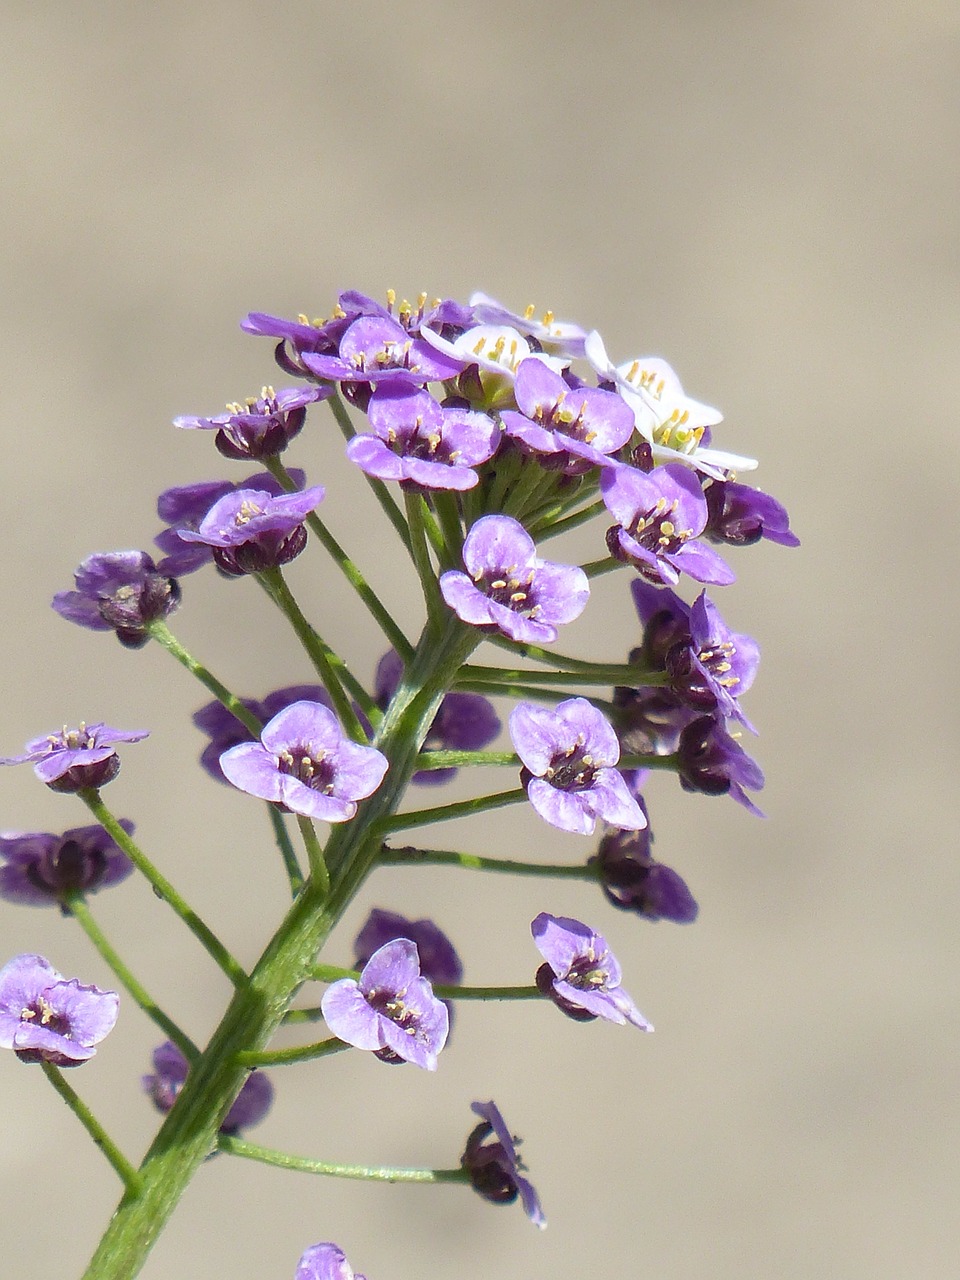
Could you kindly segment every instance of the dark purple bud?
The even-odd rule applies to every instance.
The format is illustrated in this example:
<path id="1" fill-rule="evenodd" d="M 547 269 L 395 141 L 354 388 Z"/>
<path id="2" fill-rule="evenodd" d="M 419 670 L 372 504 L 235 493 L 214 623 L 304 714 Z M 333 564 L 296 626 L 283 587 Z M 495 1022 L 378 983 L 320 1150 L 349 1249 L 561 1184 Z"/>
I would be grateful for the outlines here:
<path id="1" fill-rule="evenodd" d="M 69 830 L 60 835 L 49 833 L 7 833 L 0 835 L 0 857 L 6 861 L 0 868 L 0 897 L 22 904 L 39 906 L 61 904 L 74 892 L 87 893 L 121 881 L 132 872 L 132 865 L 102 826 L 92 825 Z M 130 835 L 134 828 L 131 822 L 121 819 L 121 825 Z"/>
<path id="2" fill-rule="evenodd" d="M 486 1103 L 474 1102 L 470 1108 L 481 1117 L 481 1122 L 470 1132 L 461 1161 L 470 1178 L 471 1185 L 479 1194 L 493 1203 L 506 1204 L 520 1198 L 525 1212 L 532 1222 L 541 1229 L 547 1225 L 536 1190 L 524 1174 L 525 1168 L 518 1155 L 517 1149 L 520 1139 L 511 1134 L 499 1110 L 493 1100 Z"/>
<path id="3" fill-rule="evenodd" d="M 719 721 L 710 716 L 696 718 L 681 731 L 678 747 L 678 767 L 681 786 L 687 791 L 697 791 L 710 795 L 729 794 L 757 816 L 764 816 L 744 792 L 744 787 L 759 791 L 764 785 L 764 776 L 759 766 L 739 745 Z"/>
<path id="4" fill-rule="evenodd" d="M 714 480 L 705 490 L 708 514 L 704 535 L 712 541 L 738 545 L 748 545 L 765 539 L 787 546 L 799 546 L 799 538 L 789 530 L 789 518 L 786 509 L 773 498 L 749 486 L 731 481 Z"/>
<path id="5" fill-rule="evenodd" d="M 76 590 L 56 593 L 51 605 L 64 619 L 95 630 L 114 630 L 121 643 L 127 647 L 138 648 L 147 644 L 149 623 L 167 616 L 179 606 L 181 594 L 177 580 L 160 573 L 151 557 L 142 551 L 96 553 L 83 561 L 75 572 Z"/>
<path id="6" fill-rule="evenodd" d="M 620 909 L 633 912 L 652 921 L 666 919 L 678 923 L 690 923 L 697 918 L 698 906 L 684 880 L 672 869 L 655 861 L 650 852 L 651 838 L 649 827 L 641 832 L 612 831 L 601 840 L 596 856 L 589 861 L 597 870 L 603 892 L 611 904 Z"/>

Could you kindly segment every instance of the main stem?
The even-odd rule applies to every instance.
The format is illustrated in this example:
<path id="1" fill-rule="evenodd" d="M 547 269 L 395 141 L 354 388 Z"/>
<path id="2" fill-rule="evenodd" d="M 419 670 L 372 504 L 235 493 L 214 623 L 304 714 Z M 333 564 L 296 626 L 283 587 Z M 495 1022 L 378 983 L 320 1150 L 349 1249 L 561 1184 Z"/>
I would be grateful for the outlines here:
<path id="1" fill-rule="evenodd" d="M 196 1171 L 217 1144 L 219 1126 L 248 1074 L 237 1055 L 265 1049 L 330 932 L 377 859 L 381 844 L 381 823 L 395 811 L 416 766 L 416 756 L 444 696 L 460 667 L 481 638 L 449 614 L 439 627 L 426 629 L 380 727 L 376 743 L 391 765 L 379 790 L 362 804 L 355 819 L 336 828 L 326 845 L 326 858 L 333 884 L 326 898 L 320 886 L 308 880 L 244 985 L 237 990 L 221 1022 L 197 1063 L 192 1067 L 181 1092 L 142 1162 L 140 1192 L 125 1194 L 84 1276 L 84 1280 L 131 1280 L 138 1275 L 153 1244 Z"/>

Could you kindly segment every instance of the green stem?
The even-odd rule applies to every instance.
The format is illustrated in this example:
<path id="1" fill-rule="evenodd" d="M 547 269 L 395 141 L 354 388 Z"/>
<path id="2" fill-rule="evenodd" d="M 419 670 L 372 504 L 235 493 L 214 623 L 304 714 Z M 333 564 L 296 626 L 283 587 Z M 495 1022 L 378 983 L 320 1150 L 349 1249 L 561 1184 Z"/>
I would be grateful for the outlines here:
<path id="1" fill-rule="evenodd" d="M 237 1055 L 238 1062 L 247 1067 L 254 1067 L 295 1064 L 331 1055 L 352 1047 L 342 1040 L 333 1037 L 309 1045 L 257 1052 L 242 1052 Z"/>
<path id="2" fill-rule="evenodd" d="M 450 850 L 427 850 L 409 846 L 394 848 L 382 848 L 379 859 L 382 865 L 432 865 L 458 867 L 465 869 L 512 874 L 594 881 L 598 879 L 597 872 L 588 864 L 539 864 L 516 860 L 499 859 Z"/>
<path id="3" fill-rule="evenodd" d="M 125 1199 L 135 1198 L 141 1190 L 142 1182 L 140 1175 L 108 1135 L 103 1127 L 80 1097 L 67 1082 L 59 1068 L 48 1062 L 41 1062 L 42 1070 L 61 1098 L 74 1113 L 125 1185 L 126 1190 Z"/>
<path id="4" fill-rule="evenodd" d="M 309 817 L 297 814 L 297 822 L 307 853 L 313 882 L 317 885 L 323 898 L 329 895 L 330 889 L 330 879 L 323 852 L 312 821 Z"/>
<path id="5" fill-rule="evenodd" d="M 410 547 L 409 531 L 402 514 L 384 482 L 364 473 L 366 481 L 382 509 L 399 536 L 404 547 L 409 551 Z M 348 441 L 357 434 L 339 394 L 335 393 L 327 400 L 343 436 Z"/>
<path id="6" fill-rule="evenodd" d="M 364 604 L 389 641 L 405 661 L 413 654 L 413 647 L 369 584 L 356 564 L 346 553 L 322 520 L 314 512 L 306 517 L 306 525 L 322 544 Z M 296 491 L 296 485 L 279 458 L 264 459 L 267 468 L 287 492 Z"/>
<path id="7" fill-rule="evenodd" d="M 170 631 L 165 622 L 161 620 L 155 620 L 147 625 L 146 629 L 152 638 L 170 653 L 213 694 L 216 699 L 248 729 L 255 739 L 259 739 L 262 723 L 243 704 L 240 699 L 235 696 L 183 647 Z"/>
<path id="8" fill-rule="evenodd" d="M 65 904 L 65 910 L 76 919 L 98 952 L 122 985 L 140 1008 L 180 1049 L 190 1063 L 199 1057 L 199 1050 L 193 1042 L 160 1008 L 116 952 L 92 917 L 85 899 L 80 892 L 69 896 Z"/>
<path id="9" fill-rule="evenodd" d="M 463 679 L 474 683 L 488 680 L 495 684 L 521 681 L 529 685 L 546 684 L 562 680 L 572 685 L 595 685 L 599 686 L 624 685 L 631 687 L 647 687 L 647 676 L 651 674 L 653 686 L 664 684 L 664 673 L 649 673 L 631 664 L 612 664 L 584 663 L 580 666 L 565 670 L 544 672 L 518 668 L 504 668 L 466 664 L 462 669 Z"/>
<path id="10" fill-rule="evenodd" d="M 87 806 L 95 818 L 108 832 L 114 841 L 147 879 L 156 894 L 172 908 L 235 986 L 239 988 L 246 984 L 247 976 L 240 964 L 140 849 L 105 805 L 97 789 L 85 788 L 75 793 Z"/>
<path id="11" fill-rule="evenodd" d="M 436 751 L 422 752 L 418 758 L 417 766 L 418 772 L 483 765 L 492 766 L 510 766 L 519 767 L 520 761 L 514 752 L 438 750 Z"/>
<path id="12" fill-rule="evenodd" d="M 466 1183 L 470 1180 L 465 1169 L 426 1169 L 352 1165 L 314 1160 L 296 1156 L 231 1137 L 222 1137 L 218 1147 L 224 1152 L 286 1169 L 320 1175 L 361 1180 L 386 1182 L 447 1183 Z"/>
<path id="13" fill-rule="evenodd" d="M 439 520 L 444 542 L 443 567 L 450 568 L 460 565 L 463 539 L 457 496 L 451 491 L 436 491 L 433 496 L 433 503 Z"/>
<path id="14" fill-rule="evenodd" d="M 622 567 L 623 562 L 609 556 L 598 560 L 582 564 L 580 567 L 588 578 L 593 578 L 605 574 Z"/>
<path id="15" fill-rule="evenodd" d="M 601 499 L 561 519 L 542 523 L 538 519 L 530 528 L 530 534 L 539 543 L 547 540 L 577 527 L 588 521 L 605 509 L 605 505 Z M 575 499 L 579 501 L 580 495 Z"/>
<path id="16" fill-rule="evenodd" d="M 478 814 L 523 801 L 527 798 L 525 789 L 518 788 L 465 801 L 451 803 L 446 805 L 427 808 L 393 816 L 385 821 L 382 828 L 383 832 L 392 832 Z"/>
<path id="17" fill-rule="evenodd" d="M 268 802 L 266 806 L 275 835 L 276 842 L 282 857 L 289 882 L 292 896 L 295 897 L 304 883 L 304 877 L 290 839 L 282 814 L 274 804 Z"/>
<path id="18" fill-rule="evenodd" d="M 645 687 L 661 685 L 667 682 L 666 672 L 648 670 L 634 663 L 603 663 L 571 657 L 531 644 L 513 641 L 497 633 L 486 636 L 487 640 L 517 656 L 550 666 L 559 671 L 570 672 L 613 673 L 613 679 L 598 680 L 598 683 L 614 683 Z"/>
<path id="19" fill-rule="evenodd" d="M 558 703 L 571 698 L 571 691 L 567 689 L 553 689 L 516 682 L 510 683 L 497 683 L 482 681 L 458 680 L 455 687 L 459 692 L 478 692 L 488 697 L 500 696 L 518 699 L 529 699 L 551 703 Z M 604 709 L 613 705 L 591 695 L 589 701 L 599 708 Z"/>
<path id="20" fill-rule="evenodd" d="M 426 540 L 425 509 L 424 499 L 420 494 L 407 491 L 404 495 L 407 519 L 410 532 L 411 550 L 421 587 L 429 619 L 434 622 L 441 616 L 443 605 L 439 592 L 438 581 L 431 562 Z"/>
<path id="21" fill-rule="evenodd" d="M 543 995 L 535 985 L 519 986 L 470 986 L 434 984 L 433 991 L 438 998 L 446 1000 L 503 1000 L 542 999 Z"/>

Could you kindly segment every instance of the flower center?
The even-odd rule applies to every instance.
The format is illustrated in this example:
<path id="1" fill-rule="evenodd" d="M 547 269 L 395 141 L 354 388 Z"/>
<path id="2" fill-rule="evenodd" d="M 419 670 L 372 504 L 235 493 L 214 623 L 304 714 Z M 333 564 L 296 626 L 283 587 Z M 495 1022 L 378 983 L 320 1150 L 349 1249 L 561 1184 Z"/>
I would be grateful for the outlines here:
<path id="1" fill-rule="evenodd" d="M 697 655 L 700 661 L 707 669 L 714 681 L 722 687 L 727 689 L 731 689 L 741 682 L 738 675 L 732 671 L 732 664 L 730 660 L 736 653 L 736 646 L 730 641 L 723 641 L 710 648 L 706 648 L 699 650 Z"/>
<path id="2" fill-rule="evenodd" d="M 596 436 L 596 432 L 589 429 L 583 420 L 584 402 L 577 411 L 567 403 L 567 393 L 561 393 L 552 409 L 538 404 L 534 417 L 546 430 L 551 430 L 585 443 L 592 443 Z"/>
<path id="3" fill-rule="evenodd" d="M 575 744 L 562 753 L 554 756 L 543 777 L 553 786 L 564 791 L 582 791 L 592 786 L 596 775 L 596 765 L 591 755 L 583 752 L 584 743 L 581 735 Z"/>
<path id="4" fill-rule="evenodd" d="M 605 963 L 606 955 L 598 957 L 592 947 L 584 955 L 579 957 L 574 961 L 564 979 L 568 983 L 579 990 L 591 991 L 603 988 L 608 984 L 610 975 Z"/>
<path id="5" fill-rule="evenodd" d="M 70 1039 L 70 1025 L 67 1019 L 56 1011 L 48 1002 L 43 995 L 39 995 L 32 1005 L 22 1008 L 19 1017 L 21 1022 L 32 1022 L 38 1019 L 40 1025 L 65 1038 Z"/>
<path id="6" fill-rule="evenodd" d="M 480 571 L 473 577 L 477 587 L 493 601 L 517 613 L 532 618 L 539 612 L 540 606 L 530 600 L 535 574 L 532 568 L 520 572 L 518 565 L 502 566 L 500 570 Z"/>
<path id="7" fill-rule="evenodd" d="M 234 525 L 238 528 L 242 528 L 257 516 L 263 514 L 263 508 L 248 499 L 244 499 L 239 509 L 234 516 Z"/>
<path id="8" fill-rule="evenodd" d="M 678 528 L 673 519 L 679 505 L 679 499 L 668 500 L 660 496 L 653 508 L 638 514 L 628 530 L 631 536 L 642 546 L 658 555 L 676 553 L 687 539 L 692 536 L 693 530 Z"/>
<path id="9" fill-rule="evenodd" d="M 305 747 L 298 745 L 282 751 L 278 757 L 279 771 L 295 778 L 311 789 L 326 794 L 332 794 L 336 774 L 335 763 L 328 753 L 322 753 L 318 756 L 312 755 Z"/>

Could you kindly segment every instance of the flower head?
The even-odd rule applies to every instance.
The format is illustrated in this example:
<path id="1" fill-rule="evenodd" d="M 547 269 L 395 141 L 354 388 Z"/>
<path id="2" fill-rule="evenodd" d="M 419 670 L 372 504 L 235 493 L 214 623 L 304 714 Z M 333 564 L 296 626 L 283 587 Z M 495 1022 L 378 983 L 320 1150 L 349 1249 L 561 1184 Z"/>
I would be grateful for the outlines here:
<path id="1" fill-rule="evenodd" d="M 337 356 L 302 351 L 300 358 L 307 370 L 315 376 L 330 381 L 363 383 L 375 386 L 387 383 L 399 383 L 422 386 L 428 382 L 444 380 L 455 376 L 467 363 L 436 350 L 421 338 L 412 336 L 404 326 L 392 317 L 385 315 L 360 315 L 344 333 L 340 341 Z"/>
<path id="2" fill-rule="evenodd" d="M 153 1073 L 144 1075 L 141 1080 L 142 1086 L 160 1112 L 165 1113 L 171 1109 L 185 1082 L 189 1071 L 189 1063 L 179 1048 L 169 1040 L 156 1048 L 152 1055 Z M 255 1071 L 248 1075 L 220 1126 L 220 1133 L 230 1136 L 237 1134 L 241 1129 L 259 1123 L 267 1113 L 273 1101 L 273 1086 L 267 1076 L 260 1071 Z"/>
<path id="3" fill-rule="evenodd" d="M 256 741 L 251 731 L 218 700 L 212 700 L 192 715 L 192 722 L 210 739 L 200 756 L 200 764 L 216 781 L 227 782 L 220 765 L 220 757 L 230 748 L 244 742 Z M 261 700 L 249 698 L 241 699 L 243 706 L 264 725 L 280 711 L 298 701 L 318 702 L 332 709 L 332 703 L 325 689 L 321 685 L 301 684 L 286 687 L 273 691 Z"/>
<path id="4" fill-rule="evenodd" d="M 0 972 L 0 1047 L 12 1048 L 21 1062 L 45 1061 L 60 1067 L 75 1066 L 95 1055 L 97 1045 L 112 1029 L 118 1016 L 119 998 L 116 993 L 81 984 L 75 979 L 66 980 L 41 955 L 21 954 L 9 961 Z"/>
<path id="5" fill-rule="evenodd" d="M 621 398 L 613 392 L 585 386 L 573 387 L 557 372 L 534 357 L 520 363 L 514 389 L 519 412 L 504 410 L 501 415 L 507 434 L 532 453 L 546 455 L 564 455 L 568 460 L 567 471 L 582 471 L 591 466 L 605 466 L 609 456 L 629 440 L 634 430 L 633 414 Z"/>
<path id="6" fill-rule="evenodd" d="M 681 732 L 678 745 L 678 774 L 681 785 L 685 790 L 701 792 L 710 795 L 728 794 L 756 816 L 763 816 L 761 811 L 746 794 L 745 788 L 759 791 L 764 785 L 764 776 L 760 767 L 727 731 L 721 721 L 712 716 L 701 716 L 690 722 Z"/>
<path id="7" fill-rule="evenodd" d="M 97 788 L 112 780 L 119 772 L 120 760 L 113 748 L 115 743 L 136 742 L 148 736 L 149 731 L 122 731 L 100 723 L 89 725 L 82 723 L 75 729 L 65 728 L 58 733 L 34 739 L 27 743 L 23 754 L 13 757 L 0 757 L 0 765 L 33 763 L 36 776 L 53 790 L 63 792 L 76 792 L 85 788 Z"/>
<path id="8" fill-rule="evenodd" d="M 449 1026 L 447 1007 L 434 996 L 430 982 L 421 974 L 417 948 L 411 939 L 401 938 L 386 943 L 377 950 L 363 968 L 358 980 L 348 978 L 335 982 L 325 992 L 321 1002 L 322 1013 L 331 1032 L 340 1039 L 360 1049 L 371 1050 L 386 1061 L 407 1061 L 428 1070 L 436 1070 L 438 1055 L 446 1042 Z"/>
<path id="9" fill-rule="evenodd" d="M 543 351 L 572 360 L 584 356 L 584 341 L 588 332 L 573 322 L 557 321 L 552 311 L 543 312 L 538 320 L 535 306 L 529 305 L 522 315 L 511 311 L 495 300 L 481 292 L 474 292 L 469 299 L 474 324 L 510 326 L 536 342 Z"/>
<path id="10" fill-rule="evenodd" d="M 466 571 L 450 570 L 440 576 L 440 589 L 445 601 L 463 621 L 481 627 L 496 628 L 511 639 L 531 643 L 552 643 L 557 638 L 557 625 L 574 620 L 584 610 L 589 596 L 589 582 L 581 568 L 541 560 L 536 554 L 535 543 L 519 522 L 508 516 L 486 515 L 471 526 L 463 545 L 463 560 Z"/>
<path id="11" fill-rule="evenodd" d="M 259 572 L 287 563 L 301 553 L 306 544 L 306 531 L 302 521 L 321 503 L 325 492 L 322 486 L 314 486 L 305 490 L 276 496 L 264 489 L 238 489 L 219 499 L 203 518 L 196 530 L 182 528 L 177 532 L 183 541 L 211 546 L 214 561 L 223 572 L 233 576 Z"/>
<path id="12" fill-rule="evenodd" d="M 354 1272 L 341 1249 L 333 1243 L 323 1242 L 312 1246 L 305 1251 L 300 1259 L 294 1280 L 367 1280 L 363 1275 Z"/>
<path id="13" fill-rule="evenodd" d="M 520 776 L 532 805 L 544 820 L 561 829 L 591 835 L 598 818 L 613 826 L 639 830 L 646 825 L 645 815 L 615 767 L 621 755 L 618 739 L 612 727 L 595 707 L 584 698 L 571 698 L 550 709 L 527 703 L 517 703 L 510 717 L 510 734 L 517 752 L 525 767 Z"/>
<path id="14" fill-rule="evenodd" d="M 357 802 L 369 796 L 379 787 L 387 768 L 387 759 L 376 749 L 354 743 L 345 736 L 336 717 L 328 707 L 318 702 L 298 701 L 280 711 L 262 730 L 260 742 L 242 742 L 219 757 L 224 776 L 238 789 L 281 806 L 290 811 L 331 823 L 347 821 L 356 814 Z"/>
<path id="15" fill-rule="evenodd" d="M 86 558 L 75 571 L 76 590 L 59 592 L 53 597 L 52 608 L 67 620 L 94 630 L 113 630 L 124 647 L 139 648 L 149 642 L 148 623 L 170 615 L 179 606 L 181 594 L 177 580 L 160 572 L 150 556 L 140 550 L 93 554 Z"/>
<path id="16" fill-rule="evenodd" d="M 647 920 L 656 921 L 664 919 L 683 924 L 693 922 L 698 914 L 698 905 L 686 883 L 679 874 L 651 857 L 649 828 L 640 832 L 618 830 L 609 832 L 601 839 L 596 855 L 588 861 L 596 868 L 604 894 L 610 903 L 620 909 L 633 912 Z"/>
<path id="17" fill-rule="evenodd" d="M 537 986 L 553 999 L 560 1009 L 579 1020 L 602 1018 L 622 1025 L 628 1022 L 644 1031 L 654 1030 L 621 986 L 621 969 L 603 936 L 578 920 L 541 913 L 532 922 L 531 929 L 536 946 L 546 961 L 537 974 Z"/>
<path id="18" fill-rule="evenodd" d="M 63 905 L 71 894 L 92 892 L 123 880 L 133 869 L 129 860 L 102 826 L 90 825 L 69 830 L 60 835 L 49 833 L 0 833 L 0 857 L 6 861 L 0 868 L 0 896 L 20 904 L 41 906 L 58 903 Z M 133 823 L 123 819 L 120 824 L 129 835 L 134 831 Z"/>
<path id="19" fill-rule="evenodd" d="M 285 388 L 278 392 L 268 386 L 262 388 L 260 396 L 247 399 L 244 404 L 236 403 L 227 405 L 227 412 L 213 417 L 181 416 L 174 419 L 174 426 L 185 429 L 216 430 L 216 447 L 223 456 L 235 459 L 260 459 L 280 455 L 303 427 L 307 404 L 325 399 L 332 393 L 332 388 L 310 387 Z"/>
<path id="20" fill-rule="evenodd" d="M 497 1105 L 492 1100 L 487 1102 L 473 1102 L 470 1107 L 482 1119 L 468 1137 L 461 1163 L 470 1177 L 471 1185 L 480 1195 L 494 1203 L 502 1204 L 511 1203 L 519 1197 L 526 1214 L 535 1225 L 542 1229 L 547 1225 L 536 1190 L 523 1173 L 525 1167 L 519 1158 L 517 1148 L 521 1140 L 511 1134 Z"/>
<path id="21" fill-rule="evenodd" d="M 703 535 L 711 540 L 736 545 L 748 545 L 763 539 L 791 547 L 800 545 L 800 539 L 789 529 L 789 517 L 785 508 L 773 498 L 752 487 L 731 481 L 714 480 L 704 491 L 709 515 Z"/>

